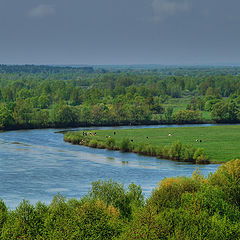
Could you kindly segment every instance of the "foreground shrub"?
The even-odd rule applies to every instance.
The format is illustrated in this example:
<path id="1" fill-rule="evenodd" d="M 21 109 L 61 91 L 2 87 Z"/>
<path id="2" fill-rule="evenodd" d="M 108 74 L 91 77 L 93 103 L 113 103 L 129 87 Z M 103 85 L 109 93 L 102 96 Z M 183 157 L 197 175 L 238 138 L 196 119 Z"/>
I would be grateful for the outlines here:
<path id="1" fill-rule="evenodd" d="M 4 201 L 0 199 L 0 232 L 1 232 L 3 225 L 5 222 L 7 218 L 8 211 L 6 206 L 4 202 L 2 202 Z"/>
<path id="2" fill-rule="evenodd" d="M 161 208 L 170 207 L 178 207 L 181 202 L 181 197 L 183 193 L 188 192 L 192 193 L 196 191 L 200 188 L 200 182 L 196 179 L 192 178 L 180 177 L 175 178 L 173 177 L 171 178 L 166 178 L 160 182 L 156 190 L 153 191 L 151 196 L 148 200 L 150 204 L 155 206 L 160 210 Z"/>
<path id="3" fill-rule="evenodd" d="M 77 230 L 76 222 L 74 220 L 74 215 L 72 210 L 67 203 L 65 198 L 64 197 L 60 195 L 55 195 L 49 207 L 46 218 L 44 223 L 45 229 L 43 236 L 44 238 L 42 239 L 61 239 L 68 240 L 70 235 L 71 236 L 73 232 Z"/>
<path id="4" fill-rule="evenodd" d="M 41 221 L 45 220 L 40 218 L 38 214 L 37 216 L 34 206 L 32 205 L 27 201 L 23 200 L 17 208 L 13 211 L 11 211 L 7 217 L 7 219 L 3 226 L 2 231 L 2 239 L 37 239 L 39 238 L 42 231 L 41 227 L 44 223 Z"/>
<path id="5" fill-rule="evenodd" d="M 225 194 L 229 201 L 235 204 L 240 207 L 240 159 L 236 159 L 236 160 L 229 161 L 229 162 L 220 166 L 215 173 L 210 176 L 209 180 L 210 184 L 220 186 L 223 190 Z"/>
<path id="6" fill-rule="evenodd" d="M 164 179 L 159 184 L 158 188 L 152 192 L 151 196 L 147 201 L 144 207 L 139 209 L 130 223 L 124 230 L 119 239 L 176 239 L 200 239 L 220 239 L 218 240 L 226 239 L 230 240 L 235 239 L 240 239 L 240 223 L 239 225 L 240 214 L 239 207 L 228 200 L 227 196 L 221 187 L 217 183 L 222 181 L 215 182 L 215 186 L 212 185 L 212 180 L 206 179 L 196 171 L 191 178 L 181 177 Z M 239 165 L 235 162 L 232 167 L 231 163 L 225 168 L 229 168 L 228 173 L 232 173 L 237 179 L 239 175 L 237 170 L 235 172 L 233 166 L 237 167 Z M 218 175 L 219 179 L 222 176 Z"/>
<path id="7" fill-rule="evenodd" d="M 131 218 L 132 213 L 134 206 L 142 206 L 143 204 L 143 197 L 141 187 L 134 184 L 130 184 L 129 187 L 128 191 L 125 190 L 123 184 L 120 184 L 111 180 L 107 181 L 103 181 L 99 180 L 99 181 L 94 182 L 93 181 L 91 190 L 89 191 L 89 195 L 90 199 L 99 199 L 106 203 L 107 206 L 111 205 L 115 207 L 120 210 L 120 213 L 123 218 Z"/>
<path id="8" fill-rule="evenodd" d="M 74 233 L 74 239 L 100 239 L 98 240 L 112 239 L 120 234 L 122 226 L 122 222 L 119 218 L 119 210 L 110 205 L 107 206 L 103 201 L 99 200 L 90 200 L 85 202 L 82 206 L 76 209 L 76 216 L 74 220 L 76 221 L 77 227 L 76 231 Z"/>

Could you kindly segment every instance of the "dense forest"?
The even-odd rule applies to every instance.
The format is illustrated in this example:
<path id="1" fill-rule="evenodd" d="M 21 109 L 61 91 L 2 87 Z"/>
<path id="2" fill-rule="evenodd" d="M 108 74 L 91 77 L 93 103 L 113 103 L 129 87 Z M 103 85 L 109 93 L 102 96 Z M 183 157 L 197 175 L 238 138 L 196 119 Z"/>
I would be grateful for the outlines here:
<path id="1" fill-rule="evenodd" d="M 142 239 L 159 239 L 168 240 L 195 239 L 224 240 L 240 239 L 240 160 L 234 160 L 220 166 L 215 173 L 205 178 L 197 171 L 190 177 L 167 178 L 161 181 L 148 199 L 144 200 L 141 188 L 133 183 L 126 188 L 121 184 L 110 180 L 93 182 L 92 187 L 87 195 L 80 199 L 72 199 L 66 200 L 62 195 L 56 195 L 49 205 L 39 202 L 33 205 L 24 199 L 15 210 L 9 210 L 3 201 L 0 201 L 0 239 L 89 239 L 97 239 L 101 240 L 110 239 L 121 240 Z"/>
<path id="2" fill-rule="evenodd" d="M 70 127 L 79 126 L 102 125 L 147 124 L 176 123 L 223 122 L 235 123 L 240 121 L 240 67 L 167 67 L 154 65 L 126 66 L 59 66 L 11 65 L 0 65 L 0 129 L 40 128 L 53 127 Z"/>

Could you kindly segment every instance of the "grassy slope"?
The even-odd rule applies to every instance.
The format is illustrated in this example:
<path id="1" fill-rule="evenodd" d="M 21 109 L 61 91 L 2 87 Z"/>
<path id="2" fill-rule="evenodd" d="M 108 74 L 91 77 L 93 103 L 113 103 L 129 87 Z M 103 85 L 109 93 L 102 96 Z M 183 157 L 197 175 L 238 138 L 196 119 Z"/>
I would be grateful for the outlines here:
<path id="1" fill-rule="evenodd" d="M 182 143 L 192 144 L 196 147 L 203 147 L 210 158 L 211 162 L 225 162 L 231 160 L 235 158 L 240 158 L 240 126 L 218 126 L 216 127 L 191 127 L 171 128 L 137 129 L 108 130 L 98 130 L 96 138 L 105 140 L 105 137 L 108 136 L 114 137 L 117 142 L 124 137 L 131 139 L 133 139 L 134 143 L 138 143 L 142 142 L 147 143 L 154 145 L 159 145 L 164 146 L 175 142 L 179 140 Z M 196 142 L 196 139 L 201 139 L 203 142 Z M 168 133 L 172 133 L 172 137 L 168 137 Z M 116 135 L 112 135 L 115 130 Z M 147 136 L 149 137 L 147 140 Z"/>

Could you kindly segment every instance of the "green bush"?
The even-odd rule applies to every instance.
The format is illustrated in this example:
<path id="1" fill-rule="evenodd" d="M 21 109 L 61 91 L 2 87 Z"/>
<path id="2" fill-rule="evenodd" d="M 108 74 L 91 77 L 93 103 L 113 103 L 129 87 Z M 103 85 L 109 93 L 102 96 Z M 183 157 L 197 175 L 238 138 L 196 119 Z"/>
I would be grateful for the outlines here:
<path id="1" fill-rule="evenodd" d="M 116 208 L 120 210 L 120 215 L 124 218 L 131 218 L 132 213 L 133 209 L 133 206 L 142 206 L 143 204 L 143 197 L 141 187 L 134 184 L 130 184 L 127 192 L 125 189 L 123 184 L 120 184 L 110 179 L 109 181 L 102 181 L 100 180 L 92 183 L 92 187 L 90 191 L 89 192 L 89 198 L 92 199 L 98 199 L 103 201 L 107 206 L 111 205 Z"/>
<path id="2" fill-rule="evenodd" d="M 225 194 L 229 201 L 235 204 L 240 207 L 240 159 L 236 159 L 236 160 L 229 161 L 229 162 L 220 166 L 216 172 L 209 177 L 209 180 L 210 184 L 220 186 L 223 190 Z"/>
<path id="3" fill-rule="evenodd" d="M 7 218 L 7 215 L 8 211 L 6 206 L 4 202 L 2 202 L 4 201 L 0 199 L 0 233 L 2 228 L 3 226 L 3 225 L 5 222 Z"/>
<path id="4" fill-rule="evenodd" d="M 108 138 L 107 137 L 106 142 L 107 149 L 112 150 L 114 149 L 116 143 L 114 138 Z"/>
<path id="5" fill-rule="evenodd" d="M 69 142 L 71 142 L 73 144 L 78 144 L 85 138 L 79 134 L 81 133 L 75 133 L 69 132 L 65 134 L 64 135 L 64 141 Z"/>
<path id="6" fill-rule="evenodd" d="M 183 161 L 189 162 L 193 162 L 194 160 L 194 154 L 196 150 L 196 148 L 194 146 L 186 144 L 183 149 L 181 158 L 182 158 Z"/>
<path id="7" fill-rule="evenodd" d="M 169 158 L 169 146 L 165 145 L 162 149 L 162 156 L 159 156 L 165 158 Z"/>
<path id="8" fill-rule="evenodd" d="M 98 145 L 98 141 L 95 139 L 91 139 L 88 144 L 89 147 L 96 148 Z"/>
<path id="9" fill-rule="evenodd" d="M 4 224 L 2 230 L 2 236 L 1 234 L 2 239 L 38 239 L 39 235 L 41 232 L 41 228 L 42 224 L 41 223 L 44 219 L 38 218 L 40 217 L 36 214 L 34 206 L 32 205 L 27 201 L 23 200 L 16 209 L 17 210 L 12 211 L 8 214 L 7 219 Z"/>
<path id="10" fill-rule="evenodd" d="M 99 240 L 112 239 L 118 236 L 120 232 L 122 227 L 122 223 L 119 217 L 119 210 L 110 205 L 107 206 L 102 200 L 95 199 L 97 200 L 89 200 L 84 203 L 80 207 L 76 208 L 74 213 L 75 215 L 74 221 L 76 225 L 76 227 L 71 234 L 69 234 L 68 239 L 84 239 L 88 240 L 99 239 Z M 69 237 L 72 236 L 72 238 Z"/>
<path id="11" fill-rule="evenodd" d="M 204 164 L 209 163 L 209 161 L 208 157 L 207 157 L 205 152 L 203 148 L 197 148 L 193 156 L 193 158 L 197 164 Z"/>
<path id="12" fill-rule="evenodd" d="M 120 151 L 124 152 L 128 152 L 132 150 L 132 146 L 131 141 L 127 138 L 123 138 L 121 142 L 120 143 Z"/>
<path id="13" fill-rule="evenodd" d="M 178 142 L 173 143 L 170 148 L 168 154 L 170 159 L 176 160 L 180 160 L 181 159 L 182 151 L 183 146 L 182 145 L 180 141 L 176 141 Z"/>
<path id="14" fill-rule="evenodd" d="M 140 143 L 136 145 L 134 149 L 135 152 L 139 154 L 144 154 L 142 155 L 146 154 L 147 150 L 146 149 L 146 144 L 142 143 Z"/>
<path id="15" fill-rule="evenodd" d="M 156 156 L 156 147 L 151 145 L 147 145 L 146 148 L 146 152 L 148 156 Z"/>
<path id="16" fill-rule="evenodd" d="M 175 178 L 174 177 L 170 178 L 166 178 L 159 183 L 157 189 L 153 191 L 151 196 L 148 201 L 152 204 L 159 209 L 167 207 L 179 207 L 181 202 L 181 197 L 183 193 L 188 192 L 192 193 L 196 191 L 200 188 L 200 182 L 193 178 L 179 177 Z"/>

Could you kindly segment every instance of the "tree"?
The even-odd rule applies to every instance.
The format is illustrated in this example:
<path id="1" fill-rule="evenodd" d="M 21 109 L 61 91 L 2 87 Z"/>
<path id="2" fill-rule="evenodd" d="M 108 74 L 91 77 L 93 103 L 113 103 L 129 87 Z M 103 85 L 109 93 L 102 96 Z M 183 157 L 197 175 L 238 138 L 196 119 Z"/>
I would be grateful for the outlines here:
<path id="1" fill-rule="evenodd" d="M 92 123 L 94 124 L 98 124 L 96 125 L 102 124 L 106 121 L 108 120 L 109 122 L 108 118 L 108 114 L 109 110 L 107 106 L 102 103 L 101 104 L 97 104 L 92 106 L 91 111 Z"/>
<path id="2" fill-rule="evenodd" d="M 29 98 L 23 99 L 19 98 L 21 99 L 17 99 L 16 104 L 15 106 L 13 115 L 16 122 L 21 125 L 27 125 L 31 124 L 31 120 L 33 119 L 33 107 L 31 103 L 31 99 Z"/>
<path id="3" fill-rule="evenodd" d="M 50 103 L 50 99 L 48 95 L 44 93 L 42 93 L 40 97 L 38 99 L 38 104 L 41 109 L 45 109 L 49 107 Z"/>
<path id="4" fill-rule="evenodd" d="M 232 101 L 228 102 L 222 101 L 218 103 L 214 105 L 213 105 L 211 113 L 212 119 L 216 121 L 231 121 L 233 122 L 238 120 L 239 116 L 239 109 L 237 104 L 235 103 L 237 102 Z"/>
<path id="5" fill-rule="evenodd" d="M 78 117 L 76 111 L 74 111 L 74 108 L 65 104 L 57 104 L 59 105 L 55 105 L 52 110 L 52 114 L 51 118 L 52 122 L 56 124 L 57 125 L 66 125 L 64 126 L 74 125 L 77 121 L 78 123 Z"/>
<path id="6" fill-rule="evenodd" d="M 2 229 L 2 239 L 39 239 L 39 234 L 41 231 L 40 227 L 41 227 L 40 221 L 41 221 L 36 214 L 34 206 L 32 205 L 27 201 L 23 200 L 17 208 L 16 210 L 11 212 L 7 218 L 7 219 Z"/>
<path id="7" fill-rule="evenodd" d="M 172 120 L 173 108 L 174 107 L 167 107 L 164 112 L 165 117 L 168 122 Z"/>
<path id="8" fill-rule="evenodd" d="M 74 88 L 71 93 L 70 98 L 70 100 L 71 104 L 75 106 L 81 104 L 82 101 L 81 96 L 81 89 L 79 88 Z"/>
<path id="9" fill-rule="evenodd" d="M 7 108 L 6 104 L 2 104 L 0 107 L 0 128 L 7 128 L 11 126 L 13 126 L 14 122 L 13 114 L 11 110 Z"/>
<path id="10" fill-rule="evenodd" d="M 100 180 L 92 183 L 92 187 L 90 191 L 89 192 L 89 197 L 93 199 L 98 199 L 103 201 L 107 206 L 111 205 L 120 211 L 120 215 L 124 218 L 126 218 L 130 219 L 132 216 L 133 208 L 134 210 L 136 206 L 142 206 L 143 204 L 143 197 L 141 187 L 134 184 L 130 184 L 129 187 L 128 191 L 125 190 L 123 184 L 120 184 L 110 179 L 109 181 L 104 181 Z"/>

